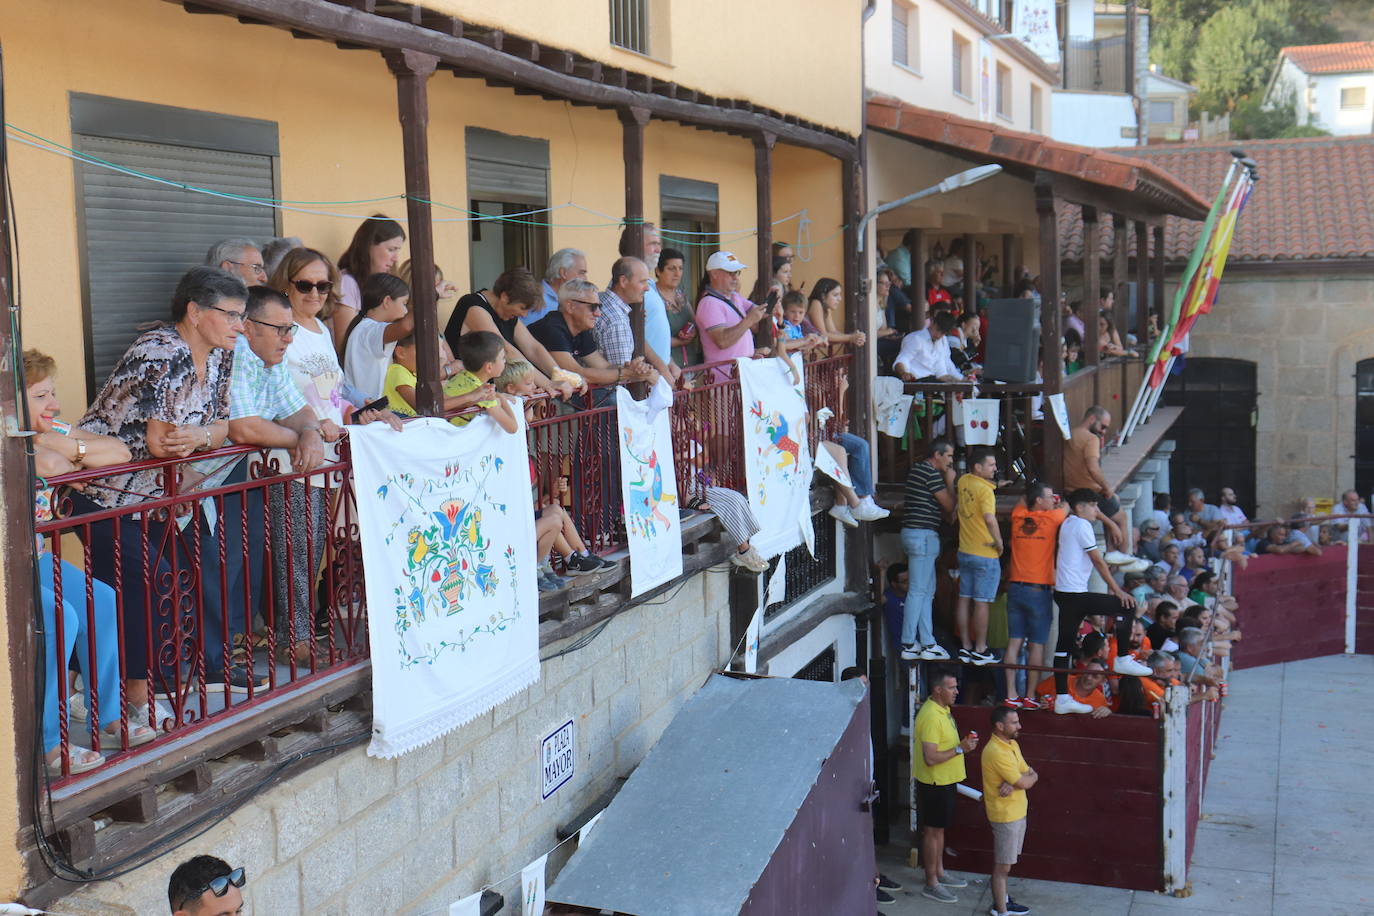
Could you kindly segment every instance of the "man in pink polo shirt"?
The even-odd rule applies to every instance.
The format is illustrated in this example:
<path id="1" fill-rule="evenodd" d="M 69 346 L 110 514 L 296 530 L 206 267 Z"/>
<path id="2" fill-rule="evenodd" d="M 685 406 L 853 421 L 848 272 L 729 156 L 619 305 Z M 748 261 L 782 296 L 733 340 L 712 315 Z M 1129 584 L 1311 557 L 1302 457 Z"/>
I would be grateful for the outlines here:
<path id="1" fill-rule="evenodd" d="M 763 309 L 751 303 L 736 291 L 738 274 L 747 267 L 730 252 L 717 251 L 708 258 L 706 269 L 708 285 L 696 307 L 696 321 L 700 334 L 706 363 L 751 356 L 755 354 L 753 330 L 766 314 Z M 713 373 L 715 380 L 722 381 L 729 377 L 729 368 L 720 368 Z"/>

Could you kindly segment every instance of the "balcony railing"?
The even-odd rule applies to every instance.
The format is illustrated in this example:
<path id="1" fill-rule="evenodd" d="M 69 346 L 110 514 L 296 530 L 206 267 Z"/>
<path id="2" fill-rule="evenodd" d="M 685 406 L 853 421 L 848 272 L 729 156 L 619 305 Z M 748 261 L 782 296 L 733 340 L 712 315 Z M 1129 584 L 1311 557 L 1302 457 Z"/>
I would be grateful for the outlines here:
<path id="1" fill-rule="evenodd" d="M 277 698 L 365 665 L 369 656 L 365 597 L 347 437 L 333 462 L 304 475 L 293 473 L 268 451 L 236 445 L 184 460 L 165 459 L 75 473 L 46 481 L 58 487 L 57 516 L 35 529 L 52 560 L 41 565 L 41 587 L 52 591 L 56 608 L 71 607 L 45 626 L 49 645 L 64 648 L 50 654 L 44 715 L 57 723 L 58 760 L 49 770 L 54 792 L 70 799 L 87 783 L 207 729 L 241 723 Z M 545 399 L 532 402 L 527 434 L 535 488 L 541 501 L 560 500 L 591 549 L 604 554 L 625 546 L 614 400 L 604 388 L 567 404 Z M 671 410 L 679 494 L 683 501 L 708 485 L 745 489 L 738 382 L 729 366 L 690 367 Z M 852 358 L 842 355 L 806 364 L 809 405 L 839 411 Z M 140 501 L 108 509 L 91 499 L 100 490 L 117 492 L 108 480 L 142 470 L 157 480 Z M 74 773 L 72 756 L 84 745 L 107 756 L 102 767 Z M 263 686 L 232 687 L 227 682 L 235 659 L 249 666 Z M 144 681 L 166 712 L 130 700 L 131 683 Z M 156 732 L 153 740 L 131 747 L 131 734 L 140 724 Z M 182 483 L 195 470 L 212 472 L 191 489 Z M 292 511 L 283 496 L 293 487 L 301 500 Z M 74 699 L 91 714 L 79 720 L 71 716 Z M 811 439 L 837 431 L 838 416 Z"/>

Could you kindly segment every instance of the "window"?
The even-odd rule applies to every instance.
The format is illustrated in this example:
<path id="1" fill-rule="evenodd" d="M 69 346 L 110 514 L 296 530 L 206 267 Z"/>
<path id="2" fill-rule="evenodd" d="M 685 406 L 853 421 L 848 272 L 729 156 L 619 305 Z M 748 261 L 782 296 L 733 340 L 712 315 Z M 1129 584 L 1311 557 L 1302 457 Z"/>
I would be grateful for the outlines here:
<path id="1" fill-rule="evenodd" d="M 1150 100 L 1149 105 L 1149 120 L 1151 124 L 1172 124 L 1175 119 L 1175 108 L 1173 100 Z"/>
<path id="2" fill-rule="evenodd" d="M 972 63 L 971 42 L 954 33 L 952 44 L 953 91 L 961 96 L 970 97 L 972 90 L 972 78 L 971 71 Z"/>
<path id="3" fill-rule="evenodd" d="M 1043 119 L 1043 93 L 1040 87 L 1033 85 L 1030 88 L 1030 103 L 1029 107 L 1030 117 L 1030 130 L 1034 132 L 1043 132 L 1044 128 Z"/>
<path id="4" fill-rule="evenodd" d="M 714 250 L 718 240 L 714 234 L 718 232 L 719 190 L 715 183 L 660 174 L 660 224 L 664 246 L 680 249 L 686 256 L 687 262 L 684 266 L 683 287 L 690 301 L 695 302 L 698 291 L 694 287 L 704 274 L 706 257 Z"/>
<path id="5" fill-rule="evenodd" d="M 1361 109 L 1366 107 L 1366 87 L 1350 87 L 1346 88 L 1342 88 L 1340 94 L 1340 105 L 1341 109 Z"/>
<path id="6" fill-rule="evenodd" d="M 547 140 L 513 136 L 470 126 L 465 132 L 468 188 L 471 209 L 488 216 L 501 217 L 548 206 L 548 183 L 549 161 Z M 508 268 L 519 265 L 544 265 L 550 254 L 548 229 L 521 221 L 491 221 L 470 223 L 470 282 L 473 289 L 483 289 Z"/>
<path id="7" fill-rule="evenodd" d="M 649 54 L 649 21 L 648 8 L 649 0 L 610 0 L 610 37 L 611 43 L 620 47 L 643 54 Z"/>
<path id="8" fill-rule="evenodd" d="M 920 67 L 919 40 L 919 9 L 908 5 L 900 0 L 893 0 L 892 15 L 892 58 L 894 63 L 906 68 L 919 71 Z"/>
<path id="9" fill-rule="evenodd" d="M 93 395 L 147 321 L 167 319 L 167 293 L 189 267 L 201 264 L 209 247 L 224 238 L 243 237 L 260 241 L 279 235 L 273 209 L 235 200 L 185 191 L 98 166 L 76 164 L 77 208 L 83 246 L 81 253 L 87 317 L 85 325 L 88 392 Z M 72 146 L 82 154 L 183 184 L 258 198 L 275 198 L 275 159 L 279 151 L 276 123 L 187 109 L 74 93 L 71 97 Z"/>
<path id="10" fill-rule="evenodd" d="M 995 109 L 998 115 L 1009 120 L 1012 116 L 1012 76 L 1010 68 L 999 63 L 996 68 L 995 99 Z"/>

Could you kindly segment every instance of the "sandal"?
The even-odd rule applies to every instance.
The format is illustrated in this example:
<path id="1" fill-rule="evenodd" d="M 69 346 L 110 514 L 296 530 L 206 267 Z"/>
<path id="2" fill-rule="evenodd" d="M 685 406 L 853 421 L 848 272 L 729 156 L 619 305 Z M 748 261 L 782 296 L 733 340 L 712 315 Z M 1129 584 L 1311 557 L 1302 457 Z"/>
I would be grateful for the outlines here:
<path id="1" fill-rule="evenodd" d="M 69 775 L 75 775 L 91 771 L 101 766 L 106 762 L 106 758 L 101 754 L 93 750 L 79 747 L 71 747 L 69 754 Z M 46 762 L 46 770 L 49 778 L 62 778 L 62 772 L 60 748 L 48 755 Z"/>

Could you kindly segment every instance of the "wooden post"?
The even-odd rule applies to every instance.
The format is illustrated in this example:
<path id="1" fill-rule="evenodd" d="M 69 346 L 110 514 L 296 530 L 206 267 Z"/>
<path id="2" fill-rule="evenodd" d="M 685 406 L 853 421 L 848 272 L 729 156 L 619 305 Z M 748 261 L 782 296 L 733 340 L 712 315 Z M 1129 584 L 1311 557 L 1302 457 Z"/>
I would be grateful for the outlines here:
<path id="1" fill-rule="evenodd" d="M 1137 340 L 1148 340 L 1150 267 L 1149 262 L 1149 227 L 1144 221 L 1137 221 L 1135 227 L 1136 267 L 1136 302 L 1137 306 L 1136 325 Z"/>
<path id="2" fill-rule="evenodd" d="M 1098 252 L 1100 241 L 1098 214 L 1095 207 L 1082 206 L 1082 231 L 1083 243 L 1082 266 L 1082 301 L 1080 307 L 1080 316 L 1084 324 L 1083 356 L 1085 365 L 1094 367 L 1100 364 L 1098 317 L 1098 306 L 1099 269 Z"/>
<path id="3" fill-rule="evenodd" d="M 621 108 L 618 113 L 623 129 L 623 160 L 624 164 L 626 249 L 636 257 L 642 258 L 644 253 L 643 231 L 644 213 L 644 138 L 645 128 L 650 116 L 648 109 L 636 107 Z M 630 321 L 634 345 L 633 356 L 641 359 L 645 354 L 645 315 L 643 302 L 630 305 Z M 631 388 L 639 398 L 647 394 L 647 385 L 637 384 Z"/>
<path id="4" fill-rule="evenodd" d="M 384 56 L 397 81 L 398 109 L 402 131 L 404 179 L 407 198 L 408 234 L 413 278 L 418 278 L 411 291 L 410 306 L 413 315 L 416 345 L 416 409 L 421 416 L 441 416 L 444 402 L 438 344 L 440 330 L 437 317 L 437 299 L 434 284 L 426 279 L 434 277 L 433 231 L 431 214 L 427 126 L 428 122 L 427 82 L 437 66 L 438 57 L 409 50 L 387 51 Z"/>
<path id="5" fill-rule="evenodd" d="M 1039 225 L 1040 249 L 1042 377 L 1046 396 L 1063 391 L 1063 365 L 1061 357 L 1060 273 L 1061 269 L 1055 197 L 1050 176 L 1037 172 L 1035 182 L 1036 208 Z M 1042 422 L 1043 456 L 1042 477 L 1054 487 L 1063 488 L 1063 438 L 1048 417 Z M 1080 419 L 1070 416 L 1071 424 Z"/>
<path id="6" fill-rule="evenodd" d="M 1153 227 L 1154 245 L 1151 265 L 1153 282 L 1152 307 L 1162 327 L 1164 321 L 1165 301 L 1165 224 L 1161 222 Z M 1137 336 L 1138 345 L 1142 350 L 1148 346 L 1148 338 Z"/>
<path id="7" fill-rule="evenodd" d="M 867 208 L 863 167 L 864 145 L 862 138 L 856 156 L 841 160 L 844 269 L 845 321 L 850 329 L 868 331 L 869 279 L 865 277 L 858 247 L 858 223 Z M 872 443 L 872 382 L 875 372 L 875 342 L 871 339 L 855 350 L 849 378 L 849 403 L 850 432 Z M 846 543 L 847 568 L 846 573 L 847 587 L 864 595 L 868 594 L 869 570 L 872 554 L 872 526 L 863 526 L 861 531 L 851 531 Z"/>
<path id="8" fill-rule="evenodd" d="M 1005 232 L 1002 236 L 1002 282 L 1003 288 L 1001 294 L 1002 298 L 1010 298 L 1014 296 L 1015 280 L 1014 247 L 1015 235 Z"/>
<path id="9" fill-rule="evenodd" d="M 776 141 L 776 135 L 770 132 L 764 132 L 753 137 L 756 187 L 757 263 L 760 277 L 767 279 L 772 276 L 772 203 L 771 199 L 772 151 Z"/>
<path id="10" fill-rule="evenodd" d="M 977 312 L 977 295 L 979 287 L 979 265 L 977 253 L 975 236 L 971 233 L 967 233 L 963 236 L 964 244 L 964 313 Z"/>
<path id="11" fill-rule="evenodd" d="M 1125 217 L 1114 213 L 1112 217 L 1113 231 L 1113 252 L 1112 285 L 1114 295 L 1113 312 L 1113 323 L 1118 328 L 1125 328 L 1128 322 L 1129 272 L 1129 225 Z"/>
<path id="12" fill-rule="evenodd" d="M 927 310 L 927 304 L 925 288 L 925 266 L 926 258 L 925 229 L 913 228 L 909 232 L 910 243 L 907 247 L 910 255 L 911 285 L 907 291 L 912 303 L 909 332 L 920 329 L 924 326 Z"/>

